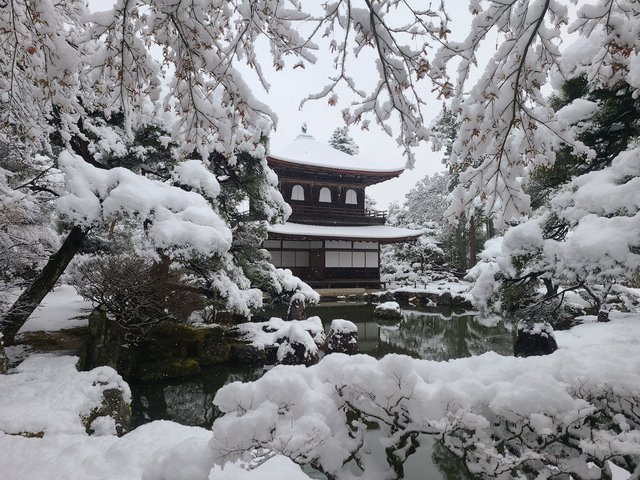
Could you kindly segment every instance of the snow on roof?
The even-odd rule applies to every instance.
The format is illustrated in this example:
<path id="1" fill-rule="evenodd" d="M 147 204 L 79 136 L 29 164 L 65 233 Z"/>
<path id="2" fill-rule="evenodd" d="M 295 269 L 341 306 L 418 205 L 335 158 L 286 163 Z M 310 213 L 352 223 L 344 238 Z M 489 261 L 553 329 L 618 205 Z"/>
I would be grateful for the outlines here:
<path id="1" fill-rule="evenodd" d="M 319 142 L 311 135 L 302 133 L 293 142 L 268 155 L 273 159 L 301 165 L 306 165 L 351 171 L 379 173 L 389 173 L 400 172 L 404 170 L 404 164 L 400 161 L 374 161 L 347 154 L 328 145 Z"/>
<path id="2" fill-rule="evenodd" d="M 383 225 L 351 226 L 333 226 L 309 225 L 287 222 L 282 224 L 268 226 L 269 233 L 284 235 L 303 237 L 346 239 L 376 240 L 381 242 L 416 238 L 422 234 L 422 231 Z"/>

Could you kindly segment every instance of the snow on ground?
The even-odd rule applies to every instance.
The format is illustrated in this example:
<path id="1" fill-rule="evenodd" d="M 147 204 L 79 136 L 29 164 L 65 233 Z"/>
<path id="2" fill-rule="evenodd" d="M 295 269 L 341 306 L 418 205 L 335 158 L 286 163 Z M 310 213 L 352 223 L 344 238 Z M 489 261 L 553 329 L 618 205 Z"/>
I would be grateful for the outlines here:
<path id="1" fill-rule="evenodd" d="M 0 458 L 0 470 L 4 480 L 36 479 L 40 480 L 77 479 L 126 480 L 141 479 L 144 471 L 155 461 L 160 461 L 160 453 L 180 446 L 189 445 L 195 452 L 199 446 L 201 454 L 211 438 L 211 432 L 201 428 L 182 426 L 173 422 L 157 421 L 138 428 L 123 437 L 109 436 L 94 437 L 76 434 L 61 434 L 47 435 L 43 438 L 27 438 L 0 433 L 0 448 L 4 453 Z M 182 476 L 166 477 L 175 479 L 182 478 L 207 478 L 206 473 L 211 466 L 201 464 L 208 462 L 205 455 L 203 459 L 192 458 L 173 467 L 180 469 Z"/>
<path id="2" fill-rule="evenodd" d="M 111 435 L 88 436 L 79 422 L 79 414 L 96 405 L 101 390 L 110 386 L 126 387 L 112 369 L 103 367 L 87 372 L 75 372 L 73 357 L 33 356 L 17 368 L 16 373 L 0 377 L 0 468 L 3 480 L 39 479 L 164 480 L 257 480 L 277 478 L 308 480 L 298 465 L 279 455 L 248 473 L 237 463 L 228 463 L 222 468 L 213 464 L 222 457 L 220 447 L 249 445 L 251 436 L 246 435 L 248 427 L 255 437 L 265 428 L 276 441 L 283 440 L 277 435 L 295 433 L 295 443 L 335 458 L 349 453 L 346 445 L 353 432 L 341 424 L 341 414 L 334 403 L 337 393 L 333 385 L 356 385 L 379 394 L 382 402 L 389 395 L 401 395 L 405 386 L 413 392 L 407 411 L 416 422 L 445 419 L 444 414 L 452 403 L 471 413 L 478 404 L 486 409 L 464 419 L 475 422 L 476 429 L 492 423 L 482 420 L 488 413 L 522 415 L 543 431 L 549 418 L 561 419 L 574 409 L 584 407 L 586 401 L 570 397 L 568 393 L 577 382 L 588 382 L 589 386 L 605 385 L 640 395 L 640 319 L 637 315 L 612 312 L 610 324 L 589 321 L 570 330 L 555 332 L 560 349 L 550 356 L 526 358 L 504 357 L 493 353 L 445 362 L 418 360 L 394 354 L 378 361 L 365 355 L 350 356 L 330 355 L 313 367 L 276 367 L 256 382 L 227 384 L 216 396 L 216 403 L 229 414 L 216 422 L 214 432 L 164 421 L 147 424 L 120 438 Z M 44 438 L 28 438 L 10 434 L 25 431 L 44 431 Z M 360 394 L 348 400 L 365 411 L 367 397 Z M 628 478 L 626 472 L 616 469 L 616 479 Z M 313 441 L 305 440 L 307 435 L 314 435 Z"/>
<path id="3" fill-rule="evenodd" d="M 138 428 L 120 438 L 109 433 L 93 436 L 87 434 L 79 418 L 101 404 L 103 390 L 111 388 L 122 388 L 125 399 L 130 400 L 129 387 L 111 367 L 100 367 L 88 372 L 78 372 L 75 367 L 78 358 L 66 356 L 33 355 L 17 367 L 15 373 L 0 376 L 0 478 L 7 480 L 35 479 L 40 480 L 186 480 L 207 479 L 213 467 L 213 459 L 208 444 L 212 437 L 212 431 L 196 427 L 189 427 L 166 421 L 156 421 Z M 223 469 L 217 467 L 211 477 L 217 480 L 256 480 L 277 478 L 276 471 L 284 478 L 295 480 L 308 479 L 289 458 L 276 457 L 250 473 L 233 464 Z M 43 438 L 27 438 L 19 433 L 41 433 Z"/>
<path id="4" fill-rule="evenodd" d="M 16 368 L 14 374 L 0 376 L 0 431 L 11 434 L 23 432 L 42 432 L 46 435 L 50 433 L 83 434 L 85 429 L 81 422 L 80 416 L 89 414 L 92 409 L 100 406 L 102 401 L 102 391 L 116 387 L 121 390 L 126 401 L 130 401 L 130 391 L 128 386 L 111 367 L 99 367 L 87 372 L 80 372 L 76 370 L 77 357 L 40 354 L 29 357 Z"/>
<path id="5" fill-rule="evenodd" d="M 55 331 L 87 325 L 87 317 L 93 308 L 92 303 L 84 299 L 76 292 L 75 288 L 69 285 L 60 285 L 53 290 L 48 294 L 40 305 L 33 313 L 19 331 L 21 333 L 36 331 Z"/>
<path id="6" fill-rule="evenodd" d="M 215 466 L 211 473 L 210 479 L 215 480 L 274 480 L 278 479 L 295 480 L 311 480 L 299 467 L 286 457 L 279 455 L 268 460 L 258 468 L 249 472 L 236 465 L 232 464 L 223 469 L 219 466 Z"/>
<path id="7" fill-rule="evenodd" d="M 471 284 L 465 281 L 453 282 L 445 280 L 438 280 L 416 287 L 408 287 L 410 286 L 396 288 L 389 290 L 392 292 L 423 293 L 442 295 L 442 294 L 447 293 L 464 297 L 467 300 L 471 301 L 473 298 L 469 292 Z"/>

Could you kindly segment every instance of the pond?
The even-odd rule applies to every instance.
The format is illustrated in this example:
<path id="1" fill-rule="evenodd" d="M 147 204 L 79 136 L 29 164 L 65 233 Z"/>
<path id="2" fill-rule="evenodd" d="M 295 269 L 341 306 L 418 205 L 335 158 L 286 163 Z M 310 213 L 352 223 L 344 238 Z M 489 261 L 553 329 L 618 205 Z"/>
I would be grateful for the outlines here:
<path id="1" fill-rule="evenodd" d="M 504 355 L 512 355 L 514 336 L 510 325 L 500 320 L 486 321 L 472 314 L 458 314 L 437 309 L 420 310 L 409 307 L 402 312 L 403 318 L 396 324 L 382 325 L 374 321 L 373 311 L 376 306 L 364 303 L 324 303 L 307 309 L 307 314 L 320 316 L 327 329 L 333 319 L 343 318 L 354 322 L 358 327 L 358 341 L 361 352 L 379 358 L 391 353 L 403 354 L 418 358 L 434 360 L 446 360 L 477 355 L 491 350 Z M 225 365 L 209 369 L 197 377 L 151 384 L 132 384 L 134 418 L 137 425 L 159 419 L 169 419 L 183 424 L 211 427 L 216 415 L 213 399 L 218 389 L 234 380 L 251 381 L 260 377 L 269 367 L 262 367 L 235 365 Z M 431 479 L 456 480 L 468 478 L 460 461 L 429 436 L 421 436 L 418 451 L 410 456 L 404 466 L 406 479 Z M 325 478 L 321 475 L 314 478 Z"/>

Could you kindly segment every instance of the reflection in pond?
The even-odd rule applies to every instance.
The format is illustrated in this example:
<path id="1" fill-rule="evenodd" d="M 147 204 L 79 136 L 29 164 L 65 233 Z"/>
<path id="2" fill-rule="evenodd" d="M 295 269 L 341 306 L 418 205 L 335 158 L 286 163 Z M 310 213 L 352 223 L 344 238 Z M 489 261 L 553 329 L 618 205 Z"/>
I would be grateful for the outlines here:
<path id="1" fill-rule="evenodd" d="M 481 321 L 477 316 L 469 315 L 446 317 L 437 314 L 414 311 L 403 312 L 403 319 L 397 327 L 393 328 L 382 327 L 381 332 L 381 341 L 405 349 L 407 354 L 421 358 L 441 361 L 478 355 L 488 351 L 493 351 L 505 355 L 511 355 L 513 351 L 513 339 L 512 332 L 501 322 L 493 326 L 489 326 Z"/>
<path id="2" fill-rule="evenodd" d="M 233 365 L 222 365 L 204 370 L 200 375 L 183 379 L 147 384 L 131 384 L 132 389 L 134 422 L 136 426 L 155 420 L 169 419 L 185 425 L 201 426 L 207 428 L 211 427 L 216 415 L 213 400 L 215 394 L 222 386 L 235 381 L 251 381 L 256 380 L 262 376 L 267 369 L 260 367 Z"/>
<path id="3" fill-rule="evenodd" d="M 433 309 L 429 311 L 402 310 L 402 320 L 395 322 L 381 321 L 374 318 L 373 313 L 375 305 L 365 304 L 345 304 L 335 303 L 316 306 L 308 310 L 310 315 L 319 315 L 328 329 L 332 319 L 341 318 L 353 321 L 358 327 L 358 342 L 361 352 L 379 358 L 390 353 L 404 354 L 412 357 L 439 361 L 478 355 L 488 351 L 493 351 L 505 355 L 512 355 L 514 338 L 510 325 L 498 319 L 491 321 L 484 320 L 473 314 L 458 315 L 453 312 Z"/>
<path id="4" fill-rule="evenodd" d="M 403 319 L 391 324 L 375 320 L 373 315 L 374 305 L 362 303 L 335 303 L 318 305 L 307 309 L 307 314 L 321 316 L 327 330 L 333 319 L 348 319 L 358 326 L 358 341 L 361 352 L 379 358 L 391 353 L 403 354 L 418 358 L 434 360 L 446 360 L 477 355 L 491 350 L 504 355 L 511 355 L 513 351 L 513 333 L 509 325 L 498 319 L 490 323 L 471 314 L 458 315 L 441 310 L 420 311 L 416 310 L 403 310 Z M 216 415 L 212 402 L 217 390 L 226 384 L 235 381 L 250 381 L 258 379 L 269 368 L 241 365 L 223 365 L 206 370 L 199 376 L 186 379 L 154 384 L 132 385 L 134 418 L 137 425 L 158 419 L 170 419 L 183 424 L 210 427 Z M 415 453 L 408 458 L 404 465 L 405 479 L 424 479 L 467 480 L 473 478 L 467 472 L 462 461 L 445 448 L 436 438 L 426 435 L 420 435 L 418 441 L 420 445 Z M 316 479 L 324 476 L 311 475 Z M 381 446 L 381 456 L 385 452 Z"/>

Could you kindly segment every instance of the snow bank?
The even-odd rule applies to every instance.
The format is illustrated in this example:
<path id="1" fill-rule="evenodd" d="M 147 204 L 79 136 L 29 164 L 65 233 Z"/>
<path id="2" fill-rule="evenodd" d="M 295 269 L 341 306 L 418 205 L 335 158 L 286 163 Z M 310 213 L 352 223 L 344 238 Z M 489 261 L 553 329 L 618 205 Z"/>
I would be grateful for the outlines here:
<path id="1" fill-rule="evenodd" d="M 59 434 L 47 435 L 43 438 L 27 438 L 0 433 L 0 450 L 12 455 L 0 455 L 0 468 L 3 480 L 21 480 L 25 479 L 52 480 L 66 479 L 71 480 L 141 480 L 144 474 L 145 480 L 189 480 L 197 478 L 206 478 L 211 468 L 210 461 L 205 454 L 208 442 L 212 436 L 210 431 L 196 427 L 188 427 L 165 421 L 157 421 L 140 427 L 120 438 L 113 436 L 90 437 L 85 435 Z M 168 466 L 164 459 L 170 459 L 176 463 Z M 163 472 L 158 471 L 158 465 L 162 466 Z"/>
<path id="2" fill-rule="evenodd" d="M 166 421 L 157 421 L 141 426 L 120 438 L 107 432 L 103 435 L 88 436 L 79 418 L 101 404 L 102 391 L 111 388 L 121 388 L 126 400 L 130 401 L 130 392 L 126 383 L 110 367 L 101 367 L 88 372 L 78 372 L 75 367 L 77 357 L 31 356 L 19 366 L 14 374 L 0 376 L 0 462 L 2 480 L 23 480 L 29 478 L 41 480 L 187 480 L 213 478 L 217 480 L 254 480 L 280 478 L 296 480 L 309 480 L 290 459 L 281 456 L 273 458 L 251 471 L 244 470 L 245 466 L 231 464 L 223 469 L 214 466 L 209 445 L 213 432 L 197 427 L 189 427 Z M 30 438 L 17 434 L 43 432 L 43 438 Z"/>
<path id="3" fill-rule="evenodd" d="M 89 414 L 92 409 L 100 407 L 105 390 L 116 388 L 122 390 L 125 401 L 130 402 L 131 393 L 128 386 L 116 371 L 109 367 L 99 367 L 88 372 L 80 372 L 76 370 L 77 357 L 44 355 L 33 355 L 16 367 L 16 373 L 0 376 L 0 431 L 12 434 L 23 432 L 43 432 L 46 436 L 53 433 L 80 434 L 86 435 L 85 428 L 81 422 L 81 416 Z"/>
<path id="4" fill-rule="evenodd" d="M 215 422 L 212 432 L 196 427 L 184 427 L 171 422 L 151 422 L 120 438 L 110 435 L 90 438 L 78 424 L 78 413 L 91 404 L 97 390 L 111 386 L 126 387 L 110 368 L 75 373 L 73 358 L 40 356 L 24 361 L 17 374 L 0 377 L 0 452 L 0 469 L 4 479 L 86 479 L 179 480 L 213 478 L 217 480 L 309 479 L 295 463 L 317 462 L 325 471 L 338 473 L 337 479 L 348 478 L 352 473 L 342 471 L 342 462 L 355 451 L 365 467 L 367 480 L 378 480 L 391 472 L 381 458 L 370 456 L 378 441 L 398 452 L 402 434 L 409 432 L 438 433 L 451 449 L 461 451 L 465 442 L 476 447 L 466 452 L 479 474 L 481 468 L 518 468 L 521 460 L 537 467 L 540 453 L 529 445 L 521 446 L 520 456 L 503 455 L 493 447 L 502 429 L 525 426 L 533 445 L 540 438 L 551 440 L 557 430 L 563 435 L 567 428 L 578 439 L 570 456 L 548 454 L 538 472 L 551 474 L 555 465 L 600 479 L 601 473 L 589 460 L 594 457 L 607 458 L 624 450 L 629 456 L 640 457 L 640 435 L 636 421 L 619 413 L 612 416 L 618 427 L 610 430 L 604 422 L 589 430 L 583 418 L 599 407 L 595 395 L 607 392 L 628 398 L 640 396 L 640 318 L 636 315 L 612 312 L 610 324 L 589 322 L 567 331 L 555 332 L 560 349 L 550 356 L 525 358 L 503 357 L 494 353 L 446 362 L 432 362 L 392 354 L 378 361 L 368 356 L 329 355 L 316 366 L 275 367 L 256 382 L 228 384 L 219 391 L 214 401 L 225 414 Z M 275 456 L 249 472 L 246 464 L 225 461 L 250 458 L 262 446 Z M 6 434 L 13 421 L 12 431 L 45 429 L 45 438 L 28 438 Z M 377 423 L 379 427 L 368 436 L 367 422 Z M 108 385 L 92 385 L 95 380 L 105 381 Z M 618 476 L 625 473 L 612 466 Z M 561 441 L 553 447 L 563 449 Z M 614 402 L 612 408 L 624 406 Z"/>

